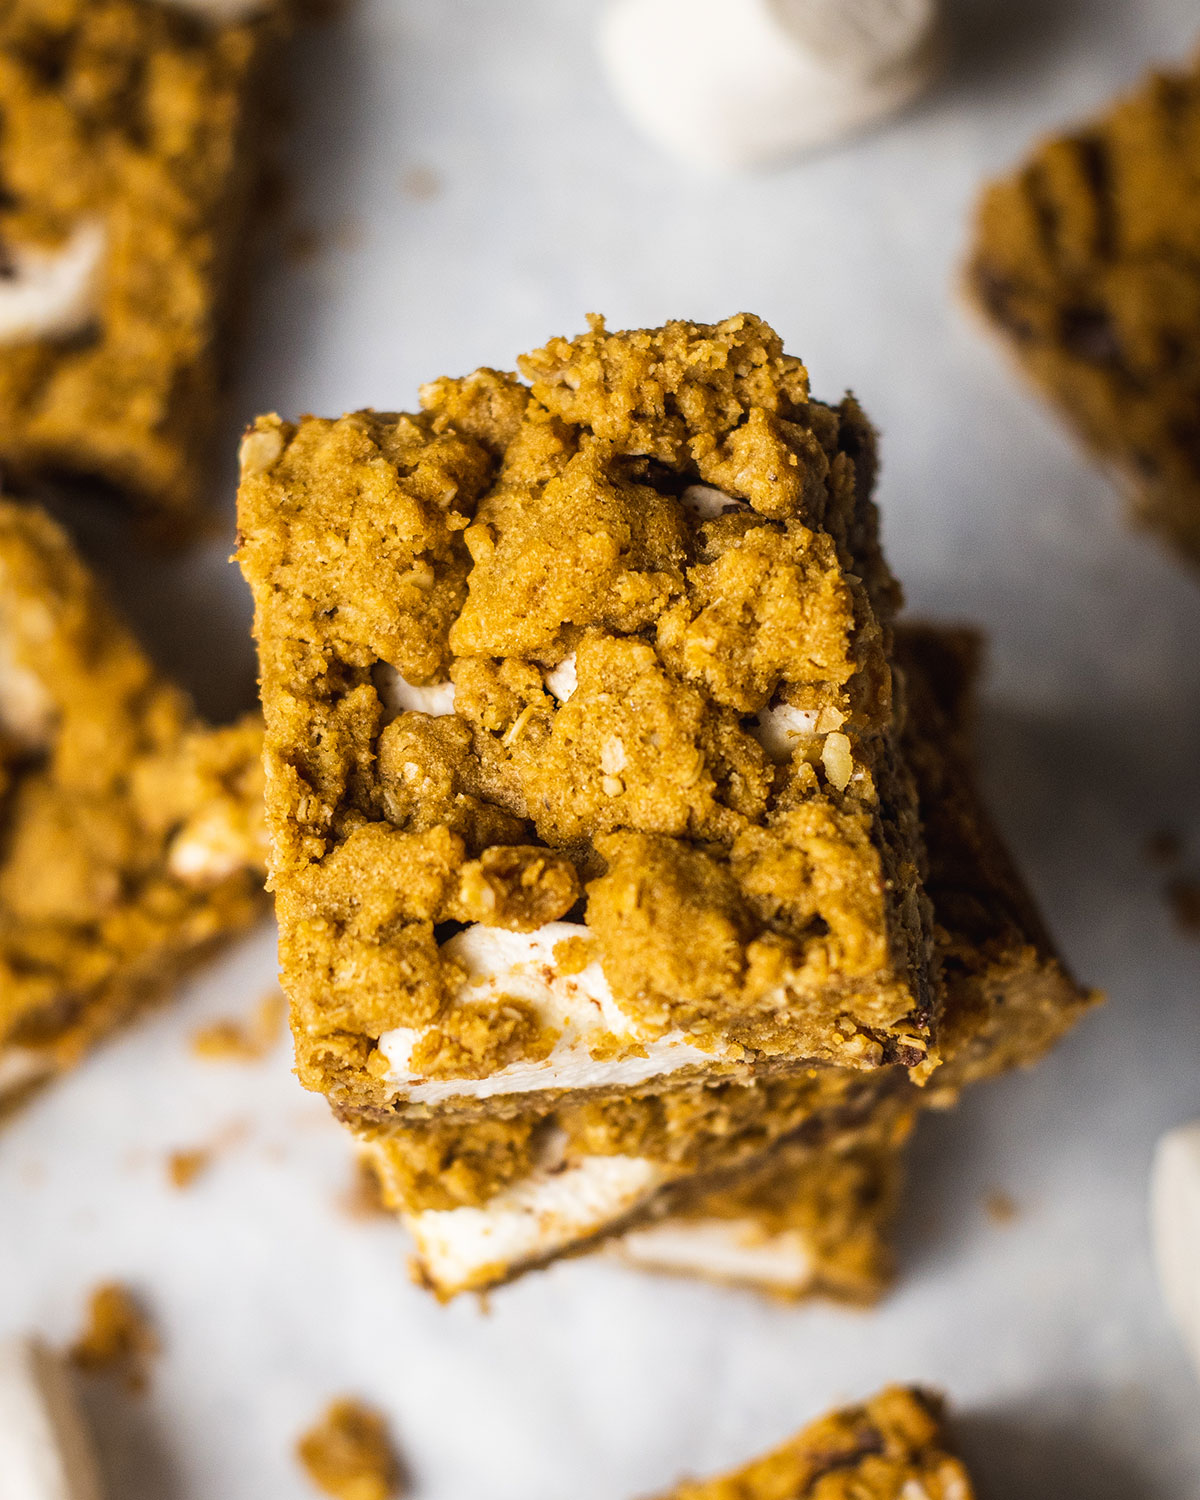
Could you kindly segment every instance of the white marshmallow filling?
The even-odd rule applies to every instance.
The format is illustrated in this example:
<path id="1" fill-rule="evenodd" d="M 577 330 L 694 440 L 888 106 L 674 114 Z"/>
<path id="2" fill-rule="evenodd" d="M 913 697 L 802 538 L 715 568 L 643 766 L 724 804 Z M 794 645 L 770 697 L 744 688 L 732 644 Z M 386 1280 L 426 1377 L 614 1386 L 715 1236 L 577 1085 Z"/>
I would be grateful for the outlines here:
<path id="1" fill-rule="evenodd" d="M 672 1168 L 646 1159 L 626 1156 L 591 1156 L 572 1164 L 543 1166 L 494 1196 L 484 1207 L 422 1212 L 404 1216 L 425 1275 L 439 1292 L 448 1295 L 503 1279 L 504 1275 L 549 1259 L 642 1209 L 672 1175 Z"/>
<path id="2" fill-rule="evenodd" d="M 541 1025 L 559 1032 L 550 1055 L 542 1059 L 512 1062 L 492 1074 L 477 1078 L 425 1079 L 409 1067 L 412 1055 L 425 1030 L 399 1027 L 380 1036 L 378 1049 L 389 1065 L 385 1079 L 402 1099 L 434 1105 L 456 1098 L 484 1099 L 499 1095 L 549 1089 L 628 1088 L 689 1067 L 711 1067 L 714 1061 L 738 1061 L 741 1050 L 724 1044 L 704 1051 L 678 1031 L 654 1037 L 619 1008 L 597 960 L 578 973 L 564 974 L 554 951 L 560 943 L 588 935 L 580 924 L 553 921 L 528 934 L 473 923 L 446 941 L 440 951 L 467 972 L 454 1000 L 501 1006 L 508 996 L 532 1005 Z"/>
<path id="3" fill-rule="evenodd" d="M 696 1276 L 713 1280 L 746 1284 L 797 1295 L 814 1285 L 816 1268 L 809 1243 L 798 1229 L 769 1233 L 754 1218 L 738 1219 L 668 1219 L 629 1231 L 613 1244 L 613 1251 L 620 1259 L 639 1268 Z"/>
<path id="4" fill-rule="evenodd" d="M 87 331 L 99 317 L 102 274 L 108 236 L 102 224 L 87 220 L 77 225 L 64 244 L 51 249 L 33 245 L 5 244 L 0 255 L 0 344 L 12 344 L 42 339 L 63 339 Z"/>

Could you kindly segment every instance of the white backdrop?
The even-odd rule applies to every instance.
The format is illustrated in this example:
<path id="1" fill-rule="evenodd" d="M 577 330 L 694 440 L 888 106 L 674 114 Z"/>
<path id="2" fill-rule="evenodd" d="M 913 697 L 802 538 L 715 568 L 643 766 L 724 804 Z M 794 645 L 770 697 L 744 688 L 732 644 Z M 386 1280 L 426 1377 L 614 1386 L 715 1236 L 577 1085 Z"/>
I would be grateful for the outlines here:
<path id="1" fill-rule="evenodd" d="M 1200 587 L 1150 541 L 1123 529 L 1114 495 L 966 322 L 952 295 L 968 206 L 982 175 L 1013 160 L 1036 131 L 1096 105 L 1152 59 L 1185 53 L 1198 26 L 1194 0 L 962 0 L 952 72 L 928 102 L 881 134 L 777 174 L 715 182 L 675 167 L 636 139 L 611 106 L 592 60 L 593 0 L 359 0 L 345 19 L 303 44 L 294 146 L 294 223 L 318 234 L 315 254 L 275 265 L 252 312 L 238 413 L 411 406 L 420 380 L 511 358 L 602 310 L 614 327 L 753 309 L 774 321 L 826 397 L 852 384 L 883 430 L 885 541 L 918 611 L 985 622 L 994 643 L 984 726 L 987 779 L 995 806 L 1081 975 L 1109 990 L 1111 1003 L 1035 1074 L 990 1086 L 920 1132 L 902 1231 L 902 1282 L 877 1313 L 774 1306 L 738 1292 L 640 1277 L 595 1259 L 562 1266 L 476 1304 L 439 1307 L 405 1280 L 402 1236 L 387 1223 L 354 1223 L 337 1206 L 350 1175 L 348 1143 L 289 1075 L 286 1046 L 259 1067 L 202 1065 L 186 1042 L 204 1019 L 249 1008 L 274 972 L 269 931 L 205 973 L 173 1008 L 119 1041 L 0 1136 L 0 1332 L 35 1325 L 57 1339 L 75 1330 L 86 1288 L 111 1275 L 134 1283 L 157 1314 L 165 1348 L 148 1398 L 95 1397 L 115 1497 L 129 1500 L 289 1500 L 309 1493 L 291 1458 L 292 1439 L 332 1394 L 356 1391 L 388 1411 L 422 1500 L 620 1500 L 750 1457 L 832 1403 L 896 1378 L 941 1384 L 953 1395 L 985 1498 L 1187 1500 L 1200 1492 L 1200 1393 L 1160 1310 L 1149 1261 L 1144 1206 L 1148 1157 L 1161 1129 L 1200 1110 L 1200 945 L 1175 935 L 1143 841 L 1160 825 L 1196 836 L 1187 857 L 1200 872 Z M 181 562 L 149 562 L 96 534 L 119 590 L 158 654 L 219 715 L 250 701 L 253 672 L 243 585 L 229 567 L 232 503 L 226 486 L 219 537 Z M 167 1187 L 164 1156 L 238 1127 L 239 1137 L 188 1194 Z M 1000 1188 L 1018 1204 L 1013 1223 L 992 1223 L 984 1199 Z"/>

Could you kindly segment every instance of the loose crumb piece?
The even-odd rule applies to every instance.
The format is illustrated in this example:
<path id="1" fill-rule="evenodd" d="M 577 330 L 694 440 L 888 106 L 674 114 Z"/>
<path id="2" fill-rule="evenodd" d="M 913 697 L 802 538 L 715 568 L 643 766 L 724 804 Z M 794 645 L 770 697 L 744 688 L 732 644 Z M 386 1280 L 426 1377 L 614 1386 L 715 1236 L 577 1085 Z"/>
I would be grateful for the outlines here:
<path id="1" fill-rule="evenodd" d="M 286 1002 L 281 992 L 274 990 L 263 996 L 250 1023 L 230 1018 L 224 1018 L 198 1030 L 192 1036 L 192 1052 L 206 1061 L 227 1062 L 258 1062 L 269 1054 L 279 1041 L 286 1016 Z"/>
<path id="2" fill-rule="evenodd" d="M 168 1175 L 173 1187 L 179 1190 L 186 1190 L 212 1165 L 213 1151 L 209 1148 L 193 1148 L 174 1151 L 169 1155 L 167 1165 Z"/>
<path id="3" fill-rule="evenodd" d="M 382 1416 L 356 1399 L 342 1398 L 332 1402 L 319 1422 L 305 1432 L 297 1442 L 296 1451 L 300 1463 L 315 1486 L 337 1500 L 389 1500 L 401 1490 L 401 1469 Z"/>
<path id="4" fill-rule="evenodd" d="M 1175 831 L 1165 828 L 1161 828 L 1152 832 L 1147 838 L 1143 847 L 1143 854 L 1148 863 L 1165 867 L 1177 863 L 1183 852 L 1182 840 Z"/>
<path id="5" fill-rule="evenodd" d="M 1018 1217 L 1019 1209 L 1015 1199 L 1004 1190 L 996 1189 L 988 1193 L 985 1199 L 985 1208 L 990 1221 L 997 1225 L 1006 1225 L 1011 1223 Z"/>
<path id="6" fill-rule="evenodd" d="M 127 1288 L 118 1283 L 105 1283 L 94 1289 L 89 1300 L 86 1324 L 68 1351 L 72 1363 L 80 1370 L 112 1373 L 120 1377 L 131 1391 L 142 1392 L 148 1386 L 150 1361 L 161 1351 L 159 1341 L 147 1316 Z"/>
<path id="7" fill-rule="evenodd" d="M 1200 937 L 1200 880 L 1193 877 L 1172 880 L 1167 887 L 1167 897 L 1175 924 L 1181 933 L 1192 938 Z"/>

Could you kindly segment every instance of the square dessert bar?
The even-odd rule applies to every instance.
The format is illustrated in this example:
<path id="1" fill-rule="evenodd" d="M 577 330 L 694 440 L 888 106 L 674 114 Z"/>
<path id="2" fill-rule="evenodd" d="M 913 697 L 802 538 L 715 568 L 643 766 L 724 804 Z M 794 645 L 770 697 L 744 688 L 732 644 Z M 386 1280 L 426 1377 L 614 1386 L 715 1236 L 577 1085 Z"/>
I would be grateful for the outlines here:
<path id="1" fill-rule="evenodd" d="M 1095 1000 L 1068 976 L 975 787 L 969 729 L 980 641 L 970 632 L 906 626 L 897 630 L 896 657 L 907 690 L 904 752 L 915 773 L 928 853 L 927 887 L 933 900 L 939 958 L 946 982 L 941 1064 L 921 1088 L 897 1065 L 868 1072 L 825 1066 L 799 1076 L 704 1084 L 596 1103 L 567 1099 L 510 1118 L 466 1125 L 453 1119 L 375 1131 L 358 1126 L 387 1203 L 403 1215 L 415 1241 L 417 1275 L 441 1296 L 488 1286 L 628 1229 L 629 1257 L 731 1280 L 734 1274 L 773 1290 L 839 1292 L 838 1280 L 818 1274 L 847 1217 L 846 1206 L 830 1208 L 824 1245 L 814 1248 L 814 1188 L 828 1164 L 870 1160 L 896 1180 L 901 1149 L 920 1108 L 949 1106 L 969 1083 L 1037 1061 Z M 884 1267 L 890 1206 L 880 1197 L 865 1229 L 876 1241 L 875 1267 Z M 794 1193 L 795 1223 L 782 1221 L 777 1207 Z M 862 1279 L 852 1294 L 860 1301 L 869 1291 Z"/>
<path id="2" fill-rule="evenodd" d="M 262 911 L 265 856 L 262 822 L 261 727 L 254 718 L 220 730 L 201 724 L 184 693 L 161 679 L 102 595 L 58 525 L 32 506 L 0 499 L 0 1109 L 77 1060 L 94 1042 L 164 990 L 180 971 L 220 939 L 244 927 Z"/>
<path id="3" fill-rule="evenodd" d="M 0 455 L 7 475 L 25 485 L 64 478 L 98 481 L 135 502 L 164 534 L 179 530 L 196 509 L 210 465 L 209 450 L 221 401 L 232 305 L 245 263 L 248 226 L 262 188 L 262 141 L 269 90 L 264 86 L 286 29 L 278 0 L 233 5 L 214 0 L 6 0 L 0 11 Z"/>
<path id="4" fill-rule="evenodd" d="M 971 300 L 1037 388 L 1061 411 L 1083 441 L 1122 481 L 1141 520 L 1163 534 L 1194 563 L 1200 563 L 1200 56 L 1188 68 L 1153 74 L 1100 118 L 1039 145 L 1019 170 L 987 187 L 978 209 L 966 282 Z"/>
<path id="5" fill-rule="evenodd" d="M 607 1248 L 632 1267 L 743 1286 L 787 1300 L 824 1296 L 848 1304 L 869 1305 L 878 1300 L 894 1278 L 894 1262 L 890 1234 L 901 1196 L 904 1154 L 901 1143 L 880 1132 L 880 1139 L 864 1139 L 843 1149 L 812 1150 L 786 1142 L 724 1186 L 680 1184 L 665 1214 L 608 1242 Z"/>
<path id="6" fill-rule="evenodd" d="M 789 1441 L 741 1469 L 710 1480 L 685 1480 L 659 1500 L 972 1500 L 975 1493 L 968 1471 L 952 1449 L 945 1430 L 944 1402 L 936 1394 L 917 1388 L 891 1386 L 864 1403 L 840 1409 L 809 1425 Z"/>
<path id="7" fill-rule="evenodd" d="M 582 338 L 557 340 L 519 362 L 529 383 L 489 370 L 425 386 L 419 415 L 361 412 L 334 420 L 261 418 L 243 440 L 239 559 L 254 592 L 266 726 L 267 803 L 282 960 L 302 1081 L 359 1124 L 506 1117 L 540 1100 L 590 1099 L 835 1062 L 848 1069 L 928 1071 L 936 1059 L 936 1010 L 915 798 L 898 746 L 889 661 L 897 589 L 881 558 L 875 529 L 873 432 L 851 397 L 834 408 L 809 399 L 806 371 L 763 322 L 742 315 L 720 324 L 610 334 L 598 318 Z"/>

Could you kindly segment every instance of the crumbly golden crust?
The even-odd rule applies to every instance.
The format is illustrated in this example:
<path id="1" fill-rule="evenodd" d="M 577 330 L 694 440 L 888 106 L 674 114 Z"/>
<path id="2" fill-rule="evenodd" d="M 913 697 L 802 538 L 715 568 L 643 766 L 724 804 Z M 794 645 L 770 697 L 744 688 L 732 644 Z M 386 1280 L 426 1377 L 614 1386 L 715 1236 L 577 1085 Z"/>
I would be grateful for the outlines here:
<path id="1" fill-rule="evenodd" d="M 100 481 L 134 499 L 161 533 L 175 533 L 194 515 L 209 467 L 211 439 L 223 393 L 231 304 L 244 272 L 248 224 L 261 190 L 267 83 L 284 36 L 286 6 L 269 3 L 251 20 L 219 24 L 156 0 L 7 0 L 0 13 L 0 251 L 61 245 L 81 224 L 101 224 L 106 238 L 99 311 L 93 327 L 67 337 L 30 337 L 0 345 L 0 454 L 8 474 L 25 482 L 64 475 Z"/>
<path id="2" fill-rule="evenodd" d="M 0 500 L 0 718 L 14 746 L 9 796 L 0 804 L 0 1055 L 16 1085 L 71 1065 L 98 1038 L 169 984 L 181 968 L 221 938 L 246 926 L 261 910 L 265 837 L 262 822 L 261 725 L 253 718 L 220 730 L 204 727 L 181 692 L 161 679 L 123 625 L 116 619 L 62 531 L 34 507 Z"/>
<path id="3" fill-rule="evenodd" d="M 1065 416 L 1089 448 L 1117 472 L 1131 492 L 1138 514 L 1197 564 L 1200 557 L 1200 57 L 1187 68 L 1154 73 L 1104 115 L 1073 132 L 1043 141 L 1016 173 L 989 186 L 979 204 L 966 283 L 973 302 L 1004 341 L 1027 376 Z"/>
<path id="4" fill-rule="evenodd" d="M 841 1409 L 808 1426 L 788 1442 L 737 1471 L 708 1481 L 686 1480 L 660 1500 L 908 1500 L 919 1495 L 929 1500 L 972 1500 L 975 1491 L 963 1463 L 951 1450 L 944 1428 L 944 1406 L 940 1397 L 918 1388 L 890 1387 L 864 1404 Z"/>
<path id="5" fill-rule="evenodd" d="M 935 1025 L 912 785 L 895 749 L 889 651 L 896 591 L 876 545 L 871 429 L 850 397 L 837 409 L 809 400 L 805 371 L 764 324 L 744 315 L 712 328 L 676 322 L 658 330 L 558 340 L 520 362 L 531 385 L 489 370 L 425 387 L 418 416 L 357 413 L 336 421 L 259 419 L 243 446 L 239 560 L 254 591 L 267 729 L 268 804 L 284 983 L 291 999 L 300 1079 L 350 1110 L 381 1109 L 393 1098 L 375 1041 L 393 1027 L 479 1028 L 452 1000 L 456 974 L 438 950 L 443 923 L 460 921 L 473 868 L 510 844 L 539 852 L 550 872 L 528 913 L 509 894 L 516 874 L 493 871 L 494 909 L 519 927 L 570 914 L 583 920 L 620 1007 L 654 1035 L 673 1029 L 743 1047 L 750 1058 L 835 1059 L 853 1066 L 927 1065 Z M 385 712 L 380 671 L 390 667 L 412 684 L 454 683 L 453 715 Z M 796 751 L 776 765 L 752 731 L 752 715 L 779 701 L 808 717 Z M 721 485 L 729 506 L 705 520 L 684 493 L 693 485 Z M 510 1029 L 473 1053 L 484 1076 L 514 1056 Z M 578 686 L 561 700 L 546 679 L 573 652 Z M 467 920 L 499 922 L 478 907 Z"/>

